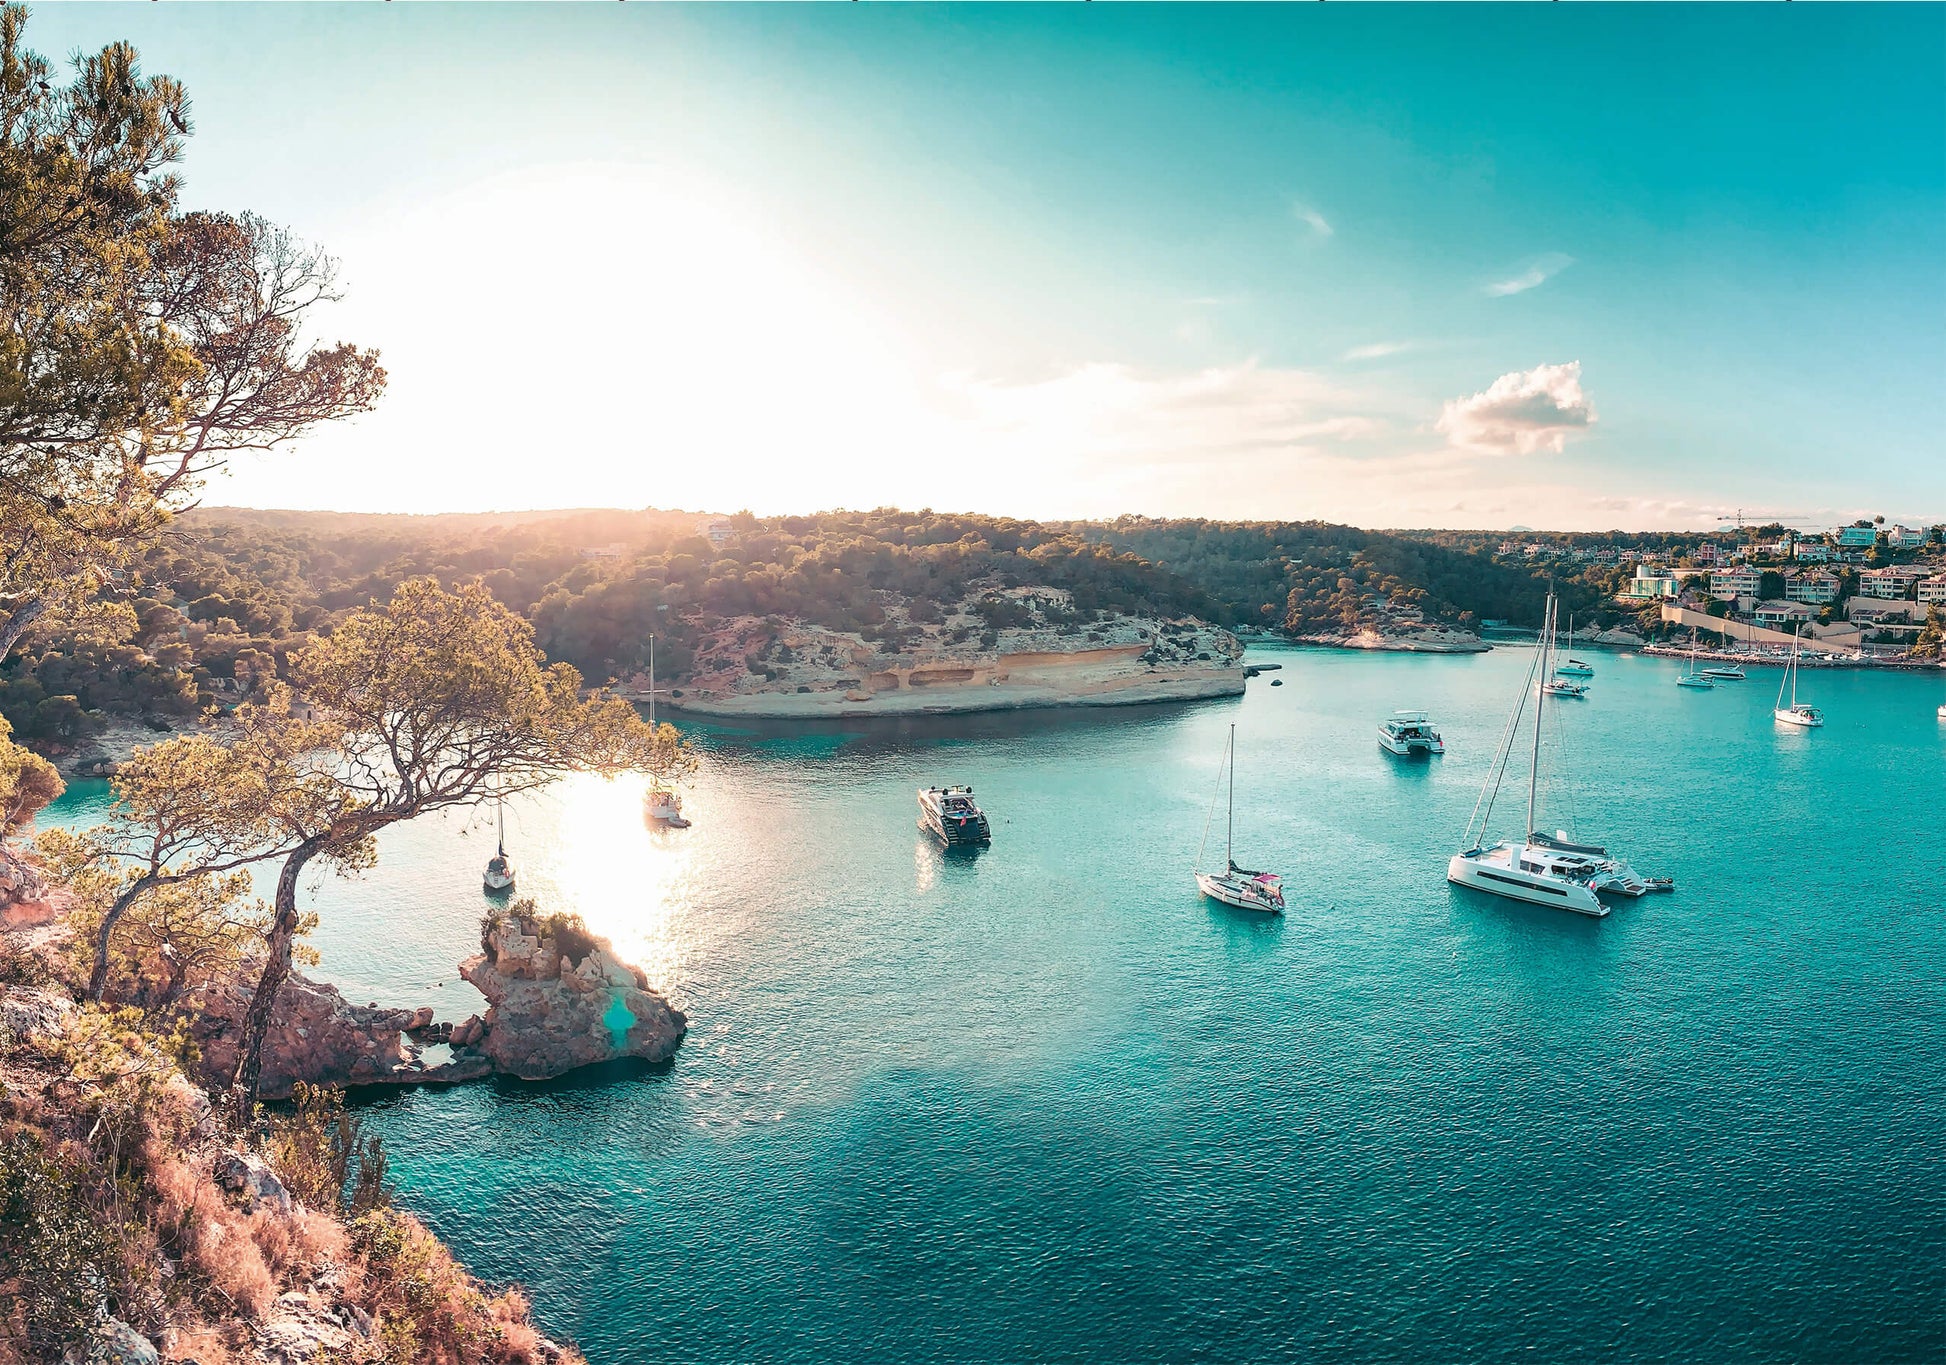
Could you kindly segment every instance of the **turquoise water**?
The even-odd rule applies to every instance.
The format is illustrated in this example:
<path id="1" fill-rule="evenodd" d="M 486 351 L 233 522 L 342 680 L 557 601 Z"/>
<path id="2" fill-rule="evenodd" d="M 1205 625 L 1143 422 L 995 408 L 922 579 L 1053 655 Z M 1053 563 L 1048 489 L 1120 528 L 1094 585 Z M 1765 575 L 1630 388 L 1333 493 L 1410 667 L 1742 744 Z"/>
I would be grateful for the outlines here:
<path id="1" fill-rule="evenodd" d="M 401 1196 L 488 1278 L 526 1282 L 543 1321 L 601 1362 L 884 1361 L 1918 1361 L 1946 1354 L 1946 832 L 1946 678 L 1808 672 L 1803 690 L 1830 718 L 1815 734 L 1773 725 L 1774 670 L 1704 693 L 1675 688 L 1679 663 L 1602 653 L 1590 701 L 1568 706 L 1544 823 L 1603 840 L 1680 888 L 1595 921 L 1461 892 L 1442 879 L 1530 653 L 1445 658 L 1253 649 L 1283 666 L 1239 699 L 1181 707 L 714 733 L 686 833 L 644 831 L 632 785 L 576 781 L 509 811 L 509 843 L 526 895 L 586 914 L 691 1015 L 692 1035 L 668 1070 L 379 1096 L 367 1112 L 389 1143 Z M 457 818 L 391 831 L 373 874 L 319 885 L 321 969 L 355 996 L 470 1013 L 480 1002 L 451 969 L 475 944 L 490 828 Z M 1238 860 L 1286 873 L 1292 913 L 1273 920 L 1200 902 L 1189 878 L 1229 723 L 1239 726 Z M 989 852 L 948 858 L 915 829 L 914 787 L 971 780 L 996 825 Z M 1451 752 L 1413 764 L 1378 750 L 1376 720 L 1409 705 L 1432 709 Z"/>

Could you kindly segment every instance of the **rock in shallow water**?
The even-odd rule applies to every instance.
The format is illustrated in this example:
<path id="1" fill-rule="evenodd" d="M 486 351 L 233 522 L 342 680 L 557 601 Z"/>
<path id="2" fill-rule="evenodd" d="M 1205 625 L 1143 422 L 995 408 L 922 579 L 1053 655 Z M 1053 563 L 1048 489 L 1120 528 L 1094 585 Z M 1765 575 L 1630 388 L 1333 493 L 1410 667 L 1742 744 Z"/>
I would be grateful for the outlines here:
<path id="1" fill-rule="evenodd" d="M 609 942 L 592 935 L 573 917 L 538 918 L 511 911 L 491 921 L 483 938 L 484 952 L 461 963 L 461 974 L 490 1000 L 482 1038 L 465 1025 L 455 1029 L 455 1041 L 464 1031 L 499 1071 L 529 1080 L 549 1079 L 583 1066 L 630 1057 L 660 1062 L 673 1055 L 686 1031 L 686 1017 L 649 988 L 643 972 L 617 959 Z"/>

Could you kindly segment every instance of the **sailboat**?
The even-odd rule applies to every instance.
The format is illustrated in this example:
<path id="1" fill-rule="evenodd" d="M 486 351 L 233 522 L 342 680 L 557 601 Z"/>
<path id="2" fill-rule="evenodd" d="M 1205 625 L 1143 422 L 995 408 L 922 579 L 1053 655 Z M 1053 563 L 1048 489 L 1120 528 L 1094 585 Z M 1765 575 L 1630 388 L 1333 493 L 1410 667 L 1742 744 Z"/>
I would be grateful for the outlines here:
<path id="1" fill-rule="evenodd" d="M 1558 676 L 1593 677 L 1596 671 L 1591 664 L 1574 657 L 1569 657 L 1553 671 Z M 1574 641 L 1573 617 L 1571 613 L 1568 639 L 1571 648 Z M 1587 689 L 1583 688 L 1580 692 L 1565 694 L 1579 696 L 1585 695 Z"/>
<path id="2" fill-rule="evenodd" d="M 1689 672 L 1678 676 L 1676 680 L 1678 686 L 1706 689 L 1712 689 L 1715 685 L 1712 679 L 1697 671 L 1696 649 L 1692 641 Z"/>
<path id="3" fill-rule="evenodd" d="M 490 895 L 503 895 L 511 893 L 515 886 L 515 876 L 513 867 L 505 852 L 504 839 L 504 798 L 496 795 L 496 811 L 498 838 L 496 853 L 487 863 L 483 878 L 483 890 Z"/>
<path id="4" fill-rule="evenodd" d="M 1556 604 L 1550 592 L 1540 649 L 1503 734 L 1502 742 L 1465 833 L 1465 849 L 1449 858 L 1448 881 L 1503 897 L 1599 917 L 1610 913 L 1601 893 L 1636 896 L 1673 887 L 1667 879 L 1644 879 L 1623 860 L 1612 857 L 1603 846 L 1572 843 L 1564 830 L 1550 836 L 1536 830 L 1540 746 L 1548 689 L 1543 682 L 1535 699 L 1534 731 L 1524 838 L 1483 846 L 1496 798 L 1506 773 L 1529 695 L 1536 692 L 1535 682 L 1545 680 L 1553 652 Z"/>
<path id="5" fill-rule="evenodd" d="M 1799 631 L 1794 630 L 1792 651 L 1774 709 L 1774 718 L 1779 722 L 1806 728 L 1821 727 L 1825 722 L 1818 708 L 1806 704 L 1800 704 L 1797 699 L 1797 682 L 1799 651 Z M 1790 700 L 1787 706 L 1783 700 L 1788 687 Z"/>
<path id="6" fill-rule="evenodd" d="M 1238 867 L 1233 858 L 1235 725 L 1231 725 L 1225 763 L 1228 773 L 1228 817 L 1226 827 L 1226 868 L 1220 872 L 1201 871 L 1204 850 L 1207 846 L 1209 823 L 1213 818 L 1214 796 L 1197 857 L 1196 881 L 1203 895 L 1229 906 L 1273 914 L 1282 914 L 1285 904 L 1279 875 Z"/>
<path id="7" fill-rule="evenodd" d="M 681 797 L 674 789 L 664 785 L 659 777 L 652 775 L 649 790 L 645 793 L 643 803 L 645 819 L 665 828 L 688 828 L 691 822 L 683 816 Z M 649 636 L 649 723 L 652 729 L 656 726 L 656 694 L 654 663 L 654 635 Z"/>

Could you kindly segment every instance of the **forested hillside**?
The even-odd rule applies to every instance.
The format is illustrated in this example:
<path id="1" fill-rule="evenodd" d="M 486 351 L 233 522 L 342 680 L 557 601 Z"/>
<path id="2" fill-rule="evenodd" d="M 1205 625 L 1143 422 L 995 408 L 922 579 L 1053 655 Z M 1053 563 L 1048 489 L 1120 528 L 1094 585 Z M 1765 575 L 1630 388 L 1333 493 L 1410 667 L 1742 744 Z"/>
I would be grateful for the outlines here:
<path id="1" fill-rule="evenodd" d="M 1493 618 L 1528 624 L 1538 621 L 1549 569 L 1494 560 L 1483 540 L 1462 546 L 1324 523 L 1230 523 L 1124 518 L 1111 523 L 1041 523 L 983 516 L 886 509 L 767 518 L 645 510 L 414 517 L 208 509 L 182 516 L 163 540 L 143 550 L 111 592 L 135 611 L 134 635 L 71 633 L 29 644 L 0 665 L 0 710 L 24 739 L 62 745 L 83 738 L 99 714 L 148 716 L 160 723 L 253 695 L 308 637 L 412 575 L 431 574 L 450 584 L 475 578 L 535 623 L 542 648 L 597 681 L 639 673 L 653 632 L 662 678 L 680 686 L 699 640 L 727 617 L 796 620 L 853 633 L 895 652 L 915 624 L 935 623 L 957 603 L 973 599 L 979 621 L 958 630 L 984 636 L 1013 623 L 1004 589 L 1046 585 L 1072 594 L 1062 630 L 1079 634 L 1099 612 L 1126 611 L 1325 637 L 1371 624 L 1397 608 L 1417 608 L 1425 619 L 1467 628 Z M 1568 605 L 1590 620 L 1616 588 L 1622 570 L 1578 567 L 1560 584 Z"/>
<path id="2" fill-rule="evenodd" d="M 1418 608 L 1427 619 L 1473 628 L 1484 619 L 1535 625 L 1541 614 L 1549 580 L 1545 568 L 1496 562 L 1483 538 L 1472 549 L 1447 546 L 1406 534 L 1369 531 L 1321 522 L 1241 523 L 1123 517 L 1112 523 L 1076 525 L 1075 531 L 1138 555 L 1186 579 L 1224 603 L 1230 623 L 1280 629 L 1299 636 L 1353 630 L 1374 620 L 1377 602 Z M 1567 608 L 1591 615 L 1612 596 L 1624 572 L 1594 569 L 1563 577 L 1557 584 Z"/>

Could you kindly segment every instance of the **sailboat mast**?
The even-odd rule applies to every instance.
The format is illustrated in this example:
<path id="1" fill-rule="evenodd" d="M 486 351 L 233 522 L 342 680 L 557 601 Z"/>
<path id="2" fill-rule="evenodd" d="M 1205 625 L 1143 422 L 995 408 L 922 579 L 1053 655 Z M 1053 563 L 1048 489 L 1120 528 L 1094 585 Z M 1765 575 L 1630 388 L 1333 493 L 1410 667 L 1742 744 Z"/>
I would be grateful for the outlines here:
<path id="1" fill-rule="evenodd" d="M 1555 600 L 1551 591 L 1547 600 L 1541 646 L 1542 652 L 1539 673 L 1540 690 L 1537 697 L 1535 726 L 1527 817 L 1527 838 L 1531 839 L 1535 824 L 1538 777 L 1538 761 L 1546 696 L 1546 683 L 1549 676 L 1548 665 L 1550 661 L 1552 637 L 1555 621 Z"/>
<path id="2" fill-rule="evenodd" d="M 1235 866 L 1233 854 L 1234 792 L 1235 759 L 1234 754 L 1234 735 L 1235 727 L 1233 723 L 1230 727 L 1229 778 L 1228 811 L 1226 822 L 1226 873 Z"/>
<path id="3" fill-rule="evenodd" d="M 504 857 L 504 796 L 496 796 L 496 811 L 498 832 L 497 851 L 500 856 Z"/>
<path id="4" fill-rule="evenodd" d="M 649 637 L 649 658 L 648 662 L 649 676 L 649 703 L 650 715 L 649 719 L 652 730 L 656 723 L 656 703 L 655 699 L 656 689 L 654 661 L 654 636 L 652 633 Z"/>

